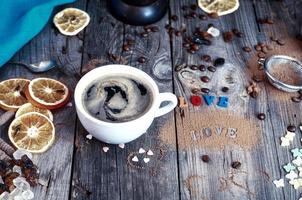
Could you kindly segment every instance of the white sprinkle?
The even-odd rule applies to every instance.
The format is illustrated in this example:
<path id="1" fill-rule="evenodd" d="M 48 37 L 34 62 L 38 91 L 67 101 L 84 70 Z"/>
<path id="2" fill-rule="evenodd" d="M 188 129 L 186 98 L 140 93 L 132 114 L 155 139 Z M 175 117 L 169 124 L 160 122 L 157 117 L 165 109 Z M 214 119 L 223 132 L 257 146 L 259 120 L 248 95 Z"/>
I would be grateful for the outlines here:
<path id="1" fill-rule="evenodd" d="M 291 145 L 290 144 L 290 140 L 289 139 L 284 137 L 280 137 L 281 141 L 281 146 L 284 147 Z"/>
<path id="2" fill-rule="evenodd" d="M 284 180 L 282 179 L 278 179 L 280 180 L 274 180 L 273 182 L 277 188 L 284 187 Z"/>
<path id="3" fill-rule="evenodd" d="M 109 147 L 103 147 L 103 151 L 106 153 L 109 149 Z"/>
<path id="4" fill-rule="evenodd" d="M 120 148 L 124 149 L 125 145 L 126 144 L 122 143 L 118 145 Z"/>
<path id="5" fill-rule="evenodd" d="M 299 126 L 300 131 L 302 131 L 302 125 Z"/>
<path id="6" fill-rule="evenodd" d="M 154 155 L 152 151 L 153 150 L 148 150 L 147 155 L 151 156 Z"/>
<path id="7" fill-rule="evenodd" d="M 296 179 L 294 179 L 289 181 L 289 184 L 293 185 L 294 189 L 296 189 L 296 190 L 300 187 L 302 186 L 302 179 L 300 178 Z"/>
<path id="8" fill-rule="evenodd" d="M 292 160 L 292 163 L 298 166 L 301 166 L 302 164 L 302 158 L 300 157 L 295 158 L 297 159 Z"/>
<path id="9" fill-rule="evenodd" d="M 291 172 L 285 175 L 287 176 L 284 176 L 288 179 L 292 180 L 298 177 L 297 173 L 292 170 L 293 171 L 289 171 Z"/>
<path id="10" fill-rule="evenodd" d="M 150 160 L 150 158 L 145 158 L 143 159 L 145 163 L 148 163 Z"/>
<path id="11" fill-rule="evenodd" d="M 133 162 L 138 162 L 139 161 L 137 156 L 134 156 L 132 159 Z"/>
<path id="12" fill-rule="evenodd" d="M 145 153 L 146 151 L 142 148 L 139 149 L 139 154 Z"/>
<path id="13" fill-rule="evenodd" d="M 86 138 L 90 140 L 94 137 L 90 134 L 89 134 L 85 136 L 87 137 Z"/>
<path id="14" fill-rule="evenodd" d="M 218 37 L 220 34 L 220 30 L 212 26 L 206 31 L 214 37 Z"/>
<path id="15" fill-rule="evenodd" d="M 72 102 L 70 102 L 65 105 L 68 107 L 72 107 L 73 106 Z"/>
<path id="16" fill-rule="evenodd" d="M 293 132 L 287 131 L 286 136 L 285 134 L 285 138 L 290 139 L 288 140 L 293 141 L 296 134 Z"/>

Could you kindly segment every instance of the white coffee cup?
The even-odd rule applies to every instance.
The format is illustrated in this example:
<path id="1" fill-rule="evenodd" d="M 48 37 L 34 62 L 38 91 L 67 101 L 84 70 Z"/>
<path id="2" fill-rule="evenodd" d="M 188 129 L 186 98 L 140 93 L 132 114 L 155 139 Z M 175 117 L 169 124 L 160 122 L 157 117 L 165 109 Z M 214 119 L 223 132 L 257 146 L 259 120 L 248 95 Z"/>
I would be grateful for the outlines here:
<path id="1" fill-rule="evenodd" d="M 159 93 L 158 87 L 153 79 L 146 73 L 136 68 L 124 65 L 107 65 L 105 66 L 99 67 L 92 70 L 83 76 L 78 83 L 75 89 L 74 96 L 77 114 L 84 128 L 94 137 L 104 142 L 112 144 L 117 144 L 130 142 L 145 133 L 152 123 L 155 117 L 161 116 L 173 110 L 177 104 L 177 99 L 175 95 L 171 93 Z M 86 89 L 92 82 L 108 75 L 129 75 L 139 80 L 143 83 L 149 86 L 153 96 L 153 98 L 150 108 L 141 116 L 131 121 L 116 123 L 112 123 L 99 120 L 88 113 L 84 107 L 83 96 Z M 160 107 L 162 102 L 168 102 L 167 105 Z"/>

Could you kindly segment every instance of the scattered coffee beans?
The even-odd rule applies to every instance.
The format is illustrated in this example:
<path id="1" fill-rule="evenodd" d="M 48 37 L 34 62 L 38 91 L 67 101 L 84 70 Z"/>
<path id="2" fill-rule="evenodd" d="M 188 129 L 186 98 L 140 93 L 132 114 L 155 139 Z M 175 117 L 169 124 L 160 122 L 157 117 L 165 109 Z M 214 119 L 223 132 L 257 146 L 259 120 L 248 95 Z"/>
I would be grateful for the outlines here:
<path id="1" fill-rule="evenodd" d="M 223 58 L 219 58 L 215 59 L 215 60 L 213 64 L 215 67 L 221 66 L 224 65 L 225 61 L 225 59 Z"/>
<path id="2" fill-rule="evenodd" d="M 211 72 L 215 72 L 216 70 L 217 69 L 213 66 L 208 66 L 207 69 Z"/>
<path id="3" fill-rule="evenodd" d="M 299 103 L 301 100 L 301 98 L 299 97 L 292 97 L 291 100 L 296 103 Z"/>
<path id="4" fill-rule="evenodd" d="M 241 48 L 243 49 L 243 51 L 247 52 L 251 52 L 252 51 L 250 47 L 244 46 L 246 47 Z"/>
<path id="5" fill-rule="evenodd" d="M 207 163 L 211 160 L 210 159 L 208 155 L 202 155 L 201 158 L 202 161 L 206 163 Z"/>
<path id="6" fill-rule="evenodd" d="M 211 80 L 210 79 L 208 76 L 203 76 L 200 78 L 202 82 L 207 83 Z"/>
<path id="7" fill-rule="evenodd" d="M 201 59 L 206 62 L 211 62 L 211 57 L 208 55 L 202 55 Z"/>
<path id="8" fill-rule="evenodd" d="M 207 88 L 201 88 L 201 92 L 206 93 L 206 94 L 210 92 L 211 91 Z"/>
<path id="9" fill-rule="evenodd" d="M 226 92 L 225 93 L 229 91 L 229 88 L 227 87 L 223 87 L 221 88 L 222 92 Z"/>
<path id="10" fill-rule="evenodd" d="M 205 65 L 200 65 L 199 68 L 200 71 L 206 71 L 206 69 Z"/>
<path id="11" fill-rule="evenodd" d="M 146 58 L 142 56 L 138 58 L 138 62 L 141 63 L 145 63 L 146 62 Z"/>
<path id="12" fill-rule="evenodd" d="M 228 32 L 224 32 L 223 34 L 223 38 L 226 43 L 227 41 L 227 43 L 232 41 L 233 39 L 233 33 L 229 31 Z"/>
<path id="13" fill-rule="evenodd" d="M 291 132 L 295 132 L 296 131 L 296 127 L 292 125 L 289 125 L 287 128 L 287 130 Z"/>
<path id="14" fill-rule="evenodd" d="M 235 161 L 231 163 L 231 167 L 235 169 L 239 169 L 241 167 L 241 163 L 239 161 Z"/>
<path id="15" fill-rule="evenodd" d="M 266 117 L 267 116 L 263 113 L 259 113 L 257 116 L 259 120 L 264 120 Z"/>
<path id="16" fill-rule="evenodd" d="M 219 18 L 219 15 L 215 12 L 211 13 L 210 13 L 207 15 L 211 18 L 215 19 Z"/>

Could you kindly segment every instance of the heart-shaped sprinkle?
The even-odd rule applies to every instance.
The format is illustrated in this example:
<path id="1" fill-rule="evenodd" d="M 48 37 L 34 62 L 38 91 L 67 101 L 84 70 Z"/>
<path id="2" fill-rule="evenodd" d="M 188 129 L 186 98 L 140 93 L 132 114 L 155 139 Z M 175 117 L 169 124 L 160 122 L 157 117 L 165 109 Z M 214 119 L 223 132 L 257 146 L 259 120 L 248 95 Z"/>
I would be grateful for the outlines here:
<path id="1" fill-rule="evenodd" d="M 301 166 L 302 164 L 302 158 L 300 157 L 295 158 L 297 159 L 292 160 L 292 163 L 298 166 Z"/>
<path id="2" fill-rule="evenodd" d="M 291 142 L 293 141 L 296 134 L 293 132 L 287 131 L 287 134 L 286 132 L 285 138 L 289 139 Z"/>
<path id="3" fill-rule="evenodd" d="M 103 147 L 103 151 L 106 153 L 109 149 L 109 147 Z"/>
<path id="4" fill-rule="evenodd" d="M 139 161 L 137 156 L 134 156 L 132 159 L 133 162 L 138 162 Z"/>
<path id="5" fill-rule="evenodd" d="M 289 163 L 283 166 L 283 167 L 286 172 L 289 172 L 296 169 L 296 167 L 291 163 Z"/>
<path id="6" fill-rule="evenodd" d="M 148 163 L 150 160 L 150 158 L 145 158 L 143 159 L 145 163 Z"/>
<path id="7" fill-rule="evenodd" d="M 148 150 L 147 153 L 147 155 L 151 156 L 155 154 L 151 151 L 153 150 Z"/>
<path id="8" fill-rule="evenodd" d="M 145 153 L 146 151 L 142 148 L 139 149 L 139 154 Z"/>
<path id="9" fill-rule="evenodd" d="M 90 140 L 94 137 L 90 134 L 89 134 L 85 136 L 87 137 L 86 138 Z"/>
<path id="10" fill-rule="evenodd" d="M 281 146 L 284 147 L 291 145 L 290 144 L 290 140 L 287 138 L 283 137 L 279 138 L 281 139 Z"/>
<path id="11" fill-rule="evenodd" d="M 124 149 L 125 145 L 126 144 L 122 143 L 118 145 L 120 148 Z"/>

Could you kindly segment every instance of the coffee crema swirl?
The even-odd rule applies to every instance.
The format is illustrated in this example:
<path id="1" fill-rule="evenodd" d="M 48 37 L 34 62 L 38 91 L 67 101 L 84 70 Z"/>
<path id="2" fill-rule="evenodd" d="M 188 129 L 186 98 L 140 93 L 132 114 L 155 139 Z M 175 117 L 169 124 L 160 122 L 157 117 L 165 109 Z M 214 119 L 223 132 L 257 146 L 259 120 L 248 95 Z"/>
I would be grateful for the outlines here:
<path id="1" fill-rule="evenodd" d="M 93 116 L 98 119 L 102 121 L 113 122 L 124 122 L 133 120 L 139 117 L 146 112 L 149 108 L 152 102 L 152 97 L 150 89 L 139 81 L 131 77 L 125 76 L 111 76 L 101 78 L 95 81 L 88 87 L 84 93 L 84 104 L 88 112 Z"/>

